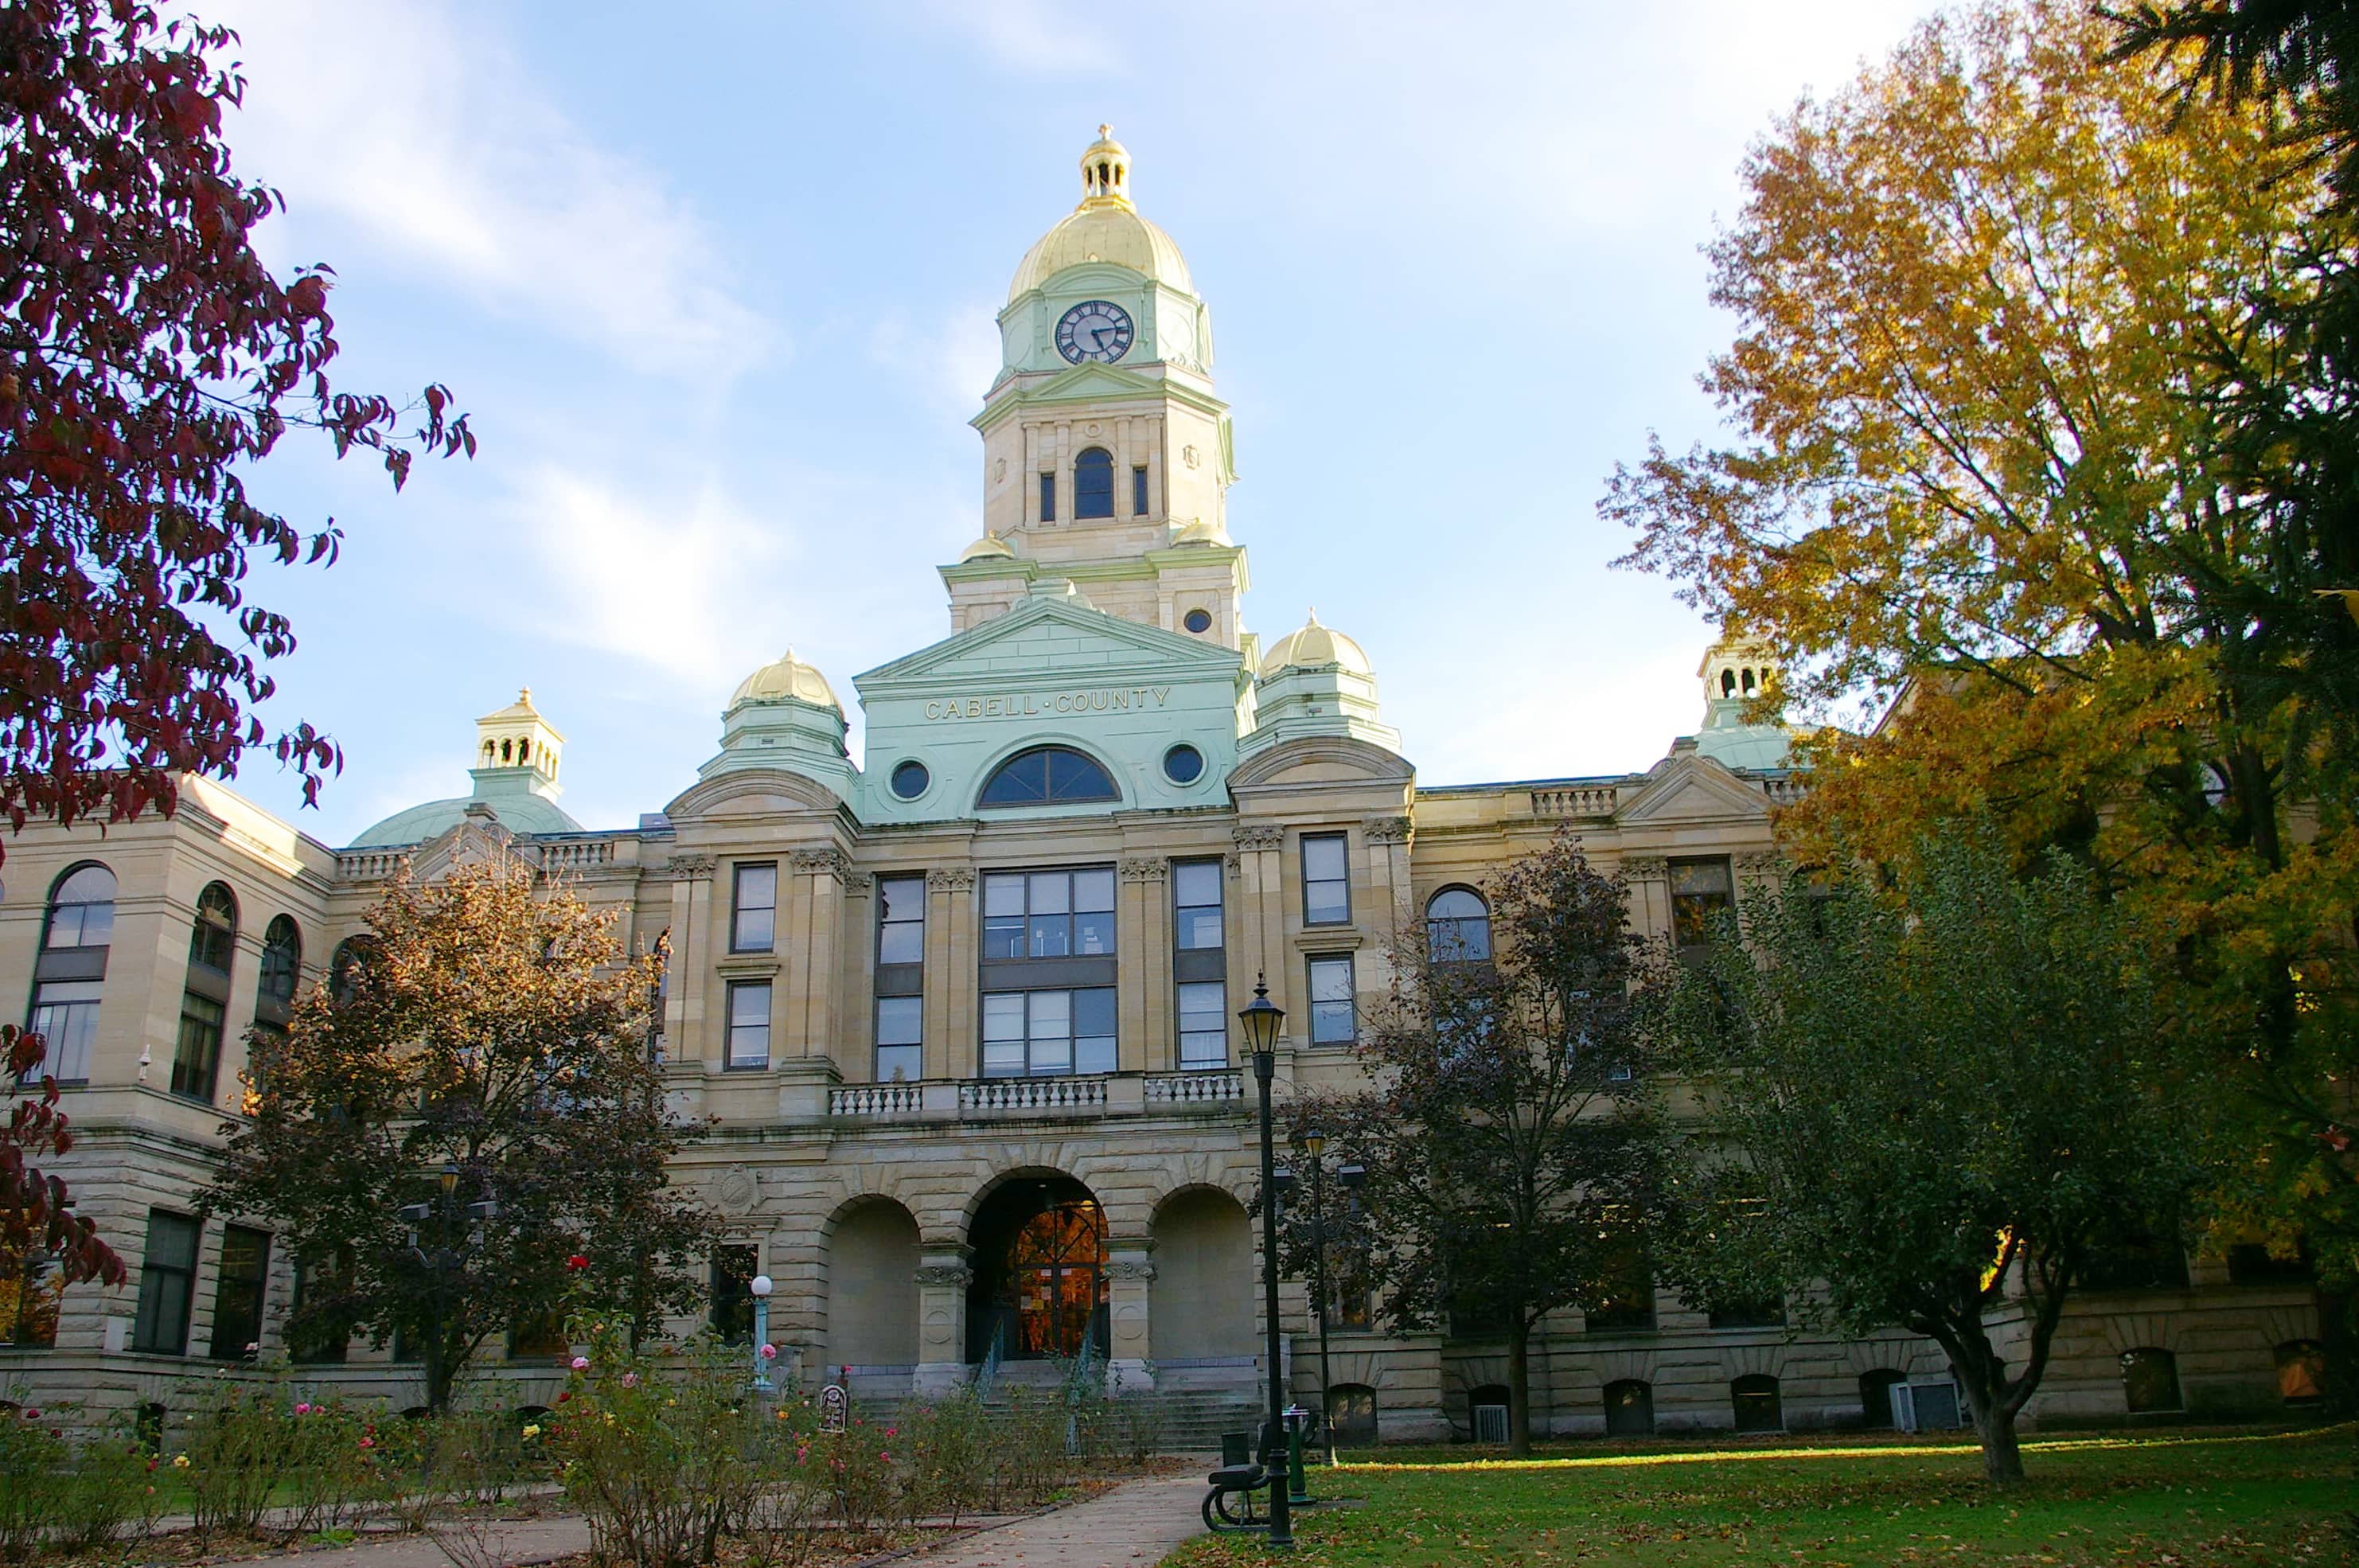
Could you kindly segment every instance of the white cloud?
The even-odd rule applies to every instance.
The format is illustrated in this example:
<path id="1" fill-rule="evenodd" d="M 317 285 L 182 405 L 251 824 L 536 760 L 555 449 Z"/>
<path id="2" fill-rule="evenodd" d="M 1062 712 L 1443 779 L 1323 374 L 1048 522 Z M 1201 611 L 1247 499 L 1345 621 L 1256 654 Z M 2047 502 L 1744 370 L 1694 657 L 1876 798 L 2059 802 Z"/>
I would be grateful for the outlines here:
<path id="1" fill-rule="evenodd" d="M 733 294 L 731 271 L 712 227 L 653 169 L 604 149 L 566 114 L 479 12 L 465 16 L 447 0 L 357 5 L 303 0 L 224 0 L 206 11 L 237 27 L 250 79 L 245 105 L 230 130 L 242 159 L 287 192 L 295 219 L 326 211 L 360 227 L 412 264 L 479 297 L 487 307 L 587 342 L 636 370 L 689 377 L 731 376 L 756 362 L 777 342 L 773 328 Z"/>
<path id="2" fill-rule="evenodd" d="M 994 310 L 985 304 L 972 301 L 926 324 L 897 311 L 880 320 L 870 333 L 868 352 L 872 362 L 894 373 L 934 414 L 959 420 L 971 417 L 996 376 L 1002 363 L 1003 346 Z"/>
<path id="3" fill-rule="evenodd" d="M 1087 11 L 1059 0 L 929 0 L 919 8 L 929 27 L 957 31 L 972 38 L 998 62 L 1027 72 L 1063 74 L 1082 71 L 1101 72 L 1120 68 L 1125 62 L 1115 46 L 1120 31 L 1103 26 L 1103 11 Z"/>

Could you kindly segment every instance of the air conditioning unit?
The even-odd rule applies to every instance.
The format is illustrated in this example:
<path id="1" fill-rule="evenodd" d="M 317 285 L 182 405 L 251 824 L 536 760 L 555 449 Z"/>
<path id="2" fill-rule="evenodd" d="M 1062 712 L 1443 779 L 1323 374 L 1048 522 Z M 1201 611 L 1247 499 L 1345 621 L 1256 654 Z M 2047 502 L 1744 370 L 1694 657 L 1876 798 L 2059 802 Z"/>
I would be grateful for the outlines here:
<path id="1" fill-rule="evenodd" d="M 1509 1442 L 1509 1407 L 1497 1404 L 1479 1404 L 1472 1407 L 1473 1440 L 1478 1443 L 1504 1445 Z"/>
<path id="2" fill-rule="evenodd" d="M 1900 1432 L 1941 1431 L 1956 1430 L 1962 1425 L 1961 1402 L 1954 1381 L 1944 1381 L 1895 1384 L 1890 1390 L 1894 1425 Z"/>

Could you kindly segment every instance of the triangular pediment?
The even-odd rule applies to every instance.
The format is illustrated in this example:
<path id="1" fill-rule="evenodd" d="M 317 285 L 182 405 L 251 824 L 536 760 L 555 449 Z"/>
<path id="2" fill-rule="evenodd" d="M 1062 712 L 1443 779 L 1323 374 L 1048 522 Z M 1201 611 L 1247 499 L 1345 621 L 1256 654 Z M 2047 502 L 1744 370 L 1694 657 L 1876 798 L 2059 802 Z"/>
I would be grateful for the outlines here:
<path id="1" fill-rule="evenodd" d="M 1237 651 L 1190 637 L 1122 619 L 1068 598 L 1031 598 L 1007 614 L 853 678 L 864 703 L 922 688 L 926 691 L 1006 687 L 1012 680 L 1104 678 L 1235 681 L 1243 664 Z"/>
<path id="2" fill-rule="evenodd" d="M 1060 373 L 1029 390 L 1026 396 L 1028 402 L 1092 400 L 1100 398 L 1159 395 L 1164 389 L 1163 382 L 1122 366 L 1089 361 Z"/>
<path id="3" fill-rule="evenodd" d="M 1616 821 L 1625 824 L 1766 819 L 1770 802 L 1758 785 L 1742 779 L 1716 762 L 1696 756 L 1684 754 L 1660 766 L 1631 799 L 1625 800 L 1615 811 Z"/>

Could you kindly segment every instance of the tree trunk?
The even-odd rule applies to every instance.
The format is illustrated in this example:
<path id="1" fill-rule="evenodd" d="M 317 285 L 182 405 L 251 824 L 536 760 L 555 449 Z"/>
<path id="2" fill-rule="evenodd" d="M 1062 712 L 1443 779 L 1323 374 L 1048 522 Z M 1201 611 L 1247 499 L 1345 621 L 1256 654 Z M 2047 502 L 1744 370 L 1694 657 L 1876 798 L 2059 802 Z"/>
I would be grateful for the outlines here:
<path id="1" fill-rule="evenodd" d="M 2006 1485 L 2024 1479 L 2024 1474 L 2013 1409 L 2007 1407 L 2000 1384 L 2004 1376 L 2002 1365 L 1977 1327 L 1968 1334 L 1935 1334 L 1949 1353 L 1952 1374 L 1966 1399 L 1983 1451 L 1986 1479 Z"/>
<path id="2" fill-rule="evenodd" d="M 1528 1354 L 1531 1325 L 1527 1314 L 1518 1307 L 1510 1330 L 1507 1386 L 1509 1396 L 1508 1419 L 1508 1440 L 1510 1454 L 1525 1456 L 1531 1452 L 1528 1388 Z"/>
<path id="3" fill-rule="evenodd" d="M 2025 1479 L 2018 1439 L 2012 1412 L 1995 1408 L 1985 1412 L 1976 1412 L 1986 1477 L 1992 1483 L 2011 1484 Z"/>

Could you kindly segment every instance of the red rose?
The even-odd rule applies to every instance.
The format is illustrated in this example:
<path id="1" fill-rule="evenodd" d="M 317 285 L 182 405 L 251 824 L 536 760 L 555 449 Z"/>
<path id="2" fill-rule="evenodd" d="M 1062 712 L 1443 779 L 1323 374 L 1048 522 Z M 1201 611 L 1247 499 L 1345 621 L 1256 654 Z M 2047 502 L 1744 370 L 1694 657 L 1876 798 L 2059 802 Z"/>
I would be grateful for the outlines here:
<path id="1" fill-rule="evenodd" d="M 577 1253 L 570 1256 L 565 1262 L 568 1269 L 578 1272 L 586 1269 L 589 1266 L 589 1260 L 585 1255 Z"/>

